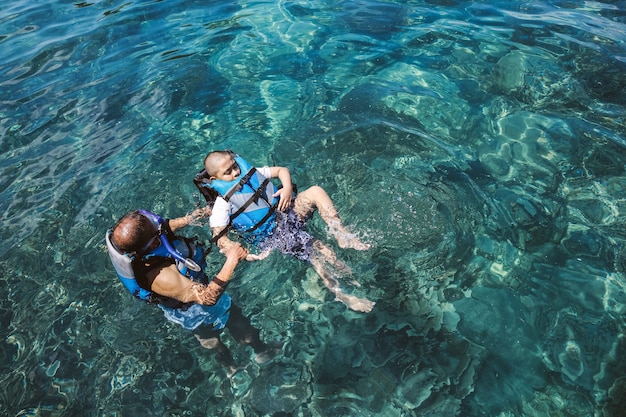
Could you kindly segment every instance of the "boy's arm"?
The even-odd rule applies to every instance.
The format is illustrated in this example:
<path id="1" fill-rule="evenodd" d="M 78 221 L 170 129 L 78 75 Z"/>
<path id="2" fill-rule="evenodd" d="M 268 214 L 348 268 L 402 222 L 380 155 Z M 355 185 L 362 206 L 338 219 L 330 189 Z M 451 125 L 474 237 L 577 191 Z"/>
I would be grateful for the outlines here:
<path id="1" fill-rule="evenodd" d="M 237 242 L 232 241 L 225 235 L 219 239 L 216 243 L 218 247 L 222 253 L 227 253 L 230 249 L 234 247 L 241 246 L 241 244 Z M 270 254 L 270 250 L 268 250 L 259 254 L 251 254 L 247 251 L 247 256 L 244 258 L 248 261 L 256 261 L 265 259 Z M 225 227 L 212 227 L 213 236 L 217 236 Z"/>
<path id="2" fill-rule="evenodd" d="M 278 209 L 282 211 L 286 210 L 290 207 L 291 203 L 292 191 L 292 181 L 291 176 L 289 170 L 285 167 L 281 167 L 275 166 L 270 168 L 271 178 L 278 178 L 282 184 L 282 188 L 277 191 L 274 195 L 274 197 L 280 197 L 278 205 Z"/>
<path id="3" fill-rule="evenodd" d="M 235 242 L 228 238 L 226 232 L 223 236 L 218 239 L 216 243 L 222 253 L 225 253 L 231 248 L 235 245 L 239 245 L 239 243 Z M 217 236 L 228 226 L 220 226 L 212 228 L 213 237 Z"/>
<path id="4" fill-rule="evenodd" d="M 222 197 L 218 197 L 215 202 L 211 213 L 210 224 L 213 238 L 221 234 L 223 235 L 218 239 L 216 243 L 222 253 L 226 253 L 228 249 L 237 243 L 229 239 L 225 231 L 228 226 L 230 220 L 229 217 L 230 205 Z"/>

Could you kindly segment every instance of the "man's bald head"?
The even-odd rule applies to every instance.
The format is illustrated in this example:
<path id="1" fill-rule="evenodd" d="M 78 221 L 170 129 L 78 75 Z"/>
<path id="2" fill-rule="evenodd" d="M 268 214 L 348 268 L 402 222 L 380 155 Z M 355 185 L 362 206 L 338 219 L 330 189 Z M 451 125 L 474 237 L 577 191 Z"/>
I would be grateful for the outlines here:
<path id="1" fill-rule="evenodd" d="M 155 234 L 157 231 L 151 221 L 145 216 L 138 211 L 132 211 L 123 216 L 114 227 L 111 235 L 113 242 L 117 248 L 127 253 L 140 252 Z"/>

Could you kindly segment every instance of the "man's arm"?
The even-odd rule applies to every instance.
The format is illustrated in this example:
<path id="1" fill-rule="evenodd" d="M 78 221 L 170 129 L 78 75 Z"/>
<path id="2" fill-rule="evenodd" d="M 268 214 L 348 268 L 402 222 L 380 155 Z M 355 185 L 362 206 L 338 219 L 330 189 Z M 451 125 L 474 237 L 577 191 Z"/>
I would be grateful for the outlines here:
<path id="1" fill-rule="evenodd" d="M 186 216 L 181 217 L 172 219 L 169 220 L 169 226 L 172 231 L 174 231 L 178 229 L 186 226 L 190 224 L 199 218 L 210 216 L 212 210 L 208 207 L 199 208 L 195 210 L 190 214 Z"/>
<path id="2" fill-rule="evenodd" d="M 160 295 L 169 297 L 184 302 L 192 302 L 207 305 L 214 305 L 224 291 L 227 284 L 230 280 L 239 261 L 247 257 L 248 251 L 239 245 L 235 245 L 226 254 L 226 260 L 222 268 L 208 285 L 197 283 L 180 274 L 175 264 L 169 266 L 158 271 L 152 283 L 151 290 Z"/>

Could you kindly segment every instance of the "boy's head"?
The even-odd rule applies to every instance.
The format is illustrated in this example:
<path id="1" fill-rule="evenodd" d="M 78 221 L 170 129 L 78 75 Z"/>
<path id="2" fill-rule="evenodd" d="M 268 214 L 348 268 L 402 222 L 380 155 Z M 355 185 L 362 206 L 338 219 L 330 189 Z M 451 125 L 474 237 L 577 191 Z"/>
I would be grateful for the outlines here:
<path id="1" fill-rule="evenodd" d="M 234 181 L 241 173 L 239 165 L 235 162 L 234 155 L 231 151 L 212 151 L 204 158 L 204 166 L 210 180 L 215 179 L 225 181 Z"/>

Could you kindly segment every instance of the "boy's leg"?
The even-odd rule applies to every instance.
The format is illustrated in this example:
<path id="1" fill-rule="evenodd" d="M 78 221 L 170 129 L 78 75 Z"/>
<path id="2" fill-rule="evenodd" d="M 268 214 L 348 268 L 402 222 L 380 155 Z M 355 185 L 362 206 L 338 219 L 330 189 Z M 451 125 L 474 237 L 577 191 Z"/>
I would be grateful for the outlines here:
<path id="1" fill-rule="evenodd" d="M 321 241 L 315 239 L 314 246 L 315 251 L 311 259 L 311 263 L 313 267 L 322 280 L 324 284 L 339 300 L 347 305 L 352 310 L 360 312 L 367 312 L 371 311 L 375 303 L 365 298 L 362 299 L 355 296 L 343 293 L 337 280 L 326 266 L 329 260 L 329 250 L 332 254 L 330 258 L 334 257 L 334 252 Z M 336 260 L 341 265 L 345 265 L 340 261 Z"/>
<path id="2" fill-rule="evenodd" d="M 313 186 L 298 194 L 294 202 L 294 212 L 302 219 L 306 219 L 316 209 L 329 228 L 329 231 L 337 241 L 340 247 L 345 248 L 350 248 L 358 250 L 366 250 L 370 248 L 370 244 L 362 243 L 355 234 L 349 232 L 343 225 L 340 219 L 332 201 L 324 189 L 318 186 Z"/>
<path id="3" fill-rule="evenodd" d="M 321 256 L 326 263 L 331 265 L 336 271 L 342 275 L 347 275 L 352 274 L 351 268 L 345 263 L 338 258 L 333 249 L 326 245 L 316 238 L 313 243 L 313 253 L 312 258 L 317 258 L 318 260 Z M 354 285 L 360 286 L 360 284 L 354 281 Z"/>

